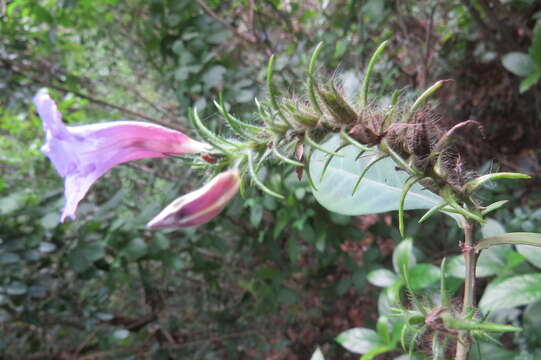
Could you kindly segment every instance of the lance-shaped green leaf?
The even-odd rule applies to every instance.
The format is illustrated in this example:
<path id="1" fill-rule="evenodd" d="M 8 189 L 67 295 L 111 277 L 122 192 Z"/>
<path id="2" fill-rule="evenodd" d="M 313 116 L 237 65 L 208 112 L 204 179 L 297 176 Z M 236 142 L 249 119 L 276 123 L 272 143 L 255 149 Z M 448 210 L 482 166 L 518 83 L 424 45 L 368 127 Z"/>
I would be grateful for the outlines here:
<path id="1" fill-rule="evenodd" d="M 347 134 L 345 128 L 342 128 L 340 132 L 341 137 L 346 141 L 352 145 L 356 147 L 362 151 L 371 151 L 375 149 L 373 147 L 369 147 L 360 143 Z"/>
<path id="2" fill-rule="evenodd" d="M 312 158 L 314 154 L 314 150 L 310 148 L 305 150 L 305 171 L 309 184 L 314 191 L 318 191 L 319 190 L 318 185 L 314 182 L 312 174 Z M 308 152 L 308 155 L 306 155 L 306 152 Z"/>
<path id="3" fill-rule="evenodd" d="M 248 167 L 249 173 L 251 177 L 254 182 L 261 190 L 270 195 L 277 198 L 281 199 L 285 199 L 286 198 L 282 195 L 270 189 L 265 185 L 263 183 L 258 177 L 254 167 L 253 160 L 253 155 L 254 154 L 250 153 L 247 155 L 248 161 Z"/>
<path id="4" fill-rule="evenodd" d="M 484 220 L 481 215 L 477 213 L 463 207 L 458 203 L 455 197 L 453 190 L 449 186 L 445 186 L 441 193 L 444 198 L 450 206 L 460 214 L 466 217 L 476 221 L 482 224 Z"/>
<path id="5" fill-rule="evenodd" d="M 274 91 L 273 81 L 272 80 L 274 67 L 274 63 L 275 55 L 273 54 L 269 60 L 267 71 L 267 86 L 270 99 L 272 106 L 277 112 L 280 118 L 291 128 L 293 128 L 293 126 L 285 116 L 283 113 L 281 108 L 278 103 L 276 99 L 276 95 Z"/>
<path id="6" fill-rule="evenodd" d="M 241 136 L 251 140 L 258 141 L 257 137 L 247 132 L 248 131 L 258 134 L 261 133 L 262 129 L 258 127 L 245 123 L 237 119 L 229 113 L 226 109 L 223 96 L 221 93 L 219 99 L 220 103 L 214 102 L 216 108 L 221 112 L 225 119 L 234 131 Z"/>
<path id="7" fill-rule="evenodd" d="M 519 332 L 523 330 L 519 327 L 514 326 L 496 323 L 486 322 L 479 322 L 474 320 L 470 320 L 454 318 L 450 316 L 443 317 L 445 326 L 450 329 L 459 330 L 479 330 L 491 332 L 498 332 L 502 333 L 509 332 Z"/>
<path id="8" fill-rule="evenodd" d="M 405 229 L 404 220 L 404 207 L 405 199 L 412 186 L 418 181 L 420 180 L 419 178 L 415 177 L 410 177 L 405 183 L 400 197 L 399 208 L 399 231 L 402 237 L 404 237 L 404 227 Z"/>
<path id="9" fill-rule="evenodd" d="M 329 165 L 332 160 L 334 156 L 335 155 L 329 155 L 327 161 L 326 161 L 322 172 L 320 177 L 320 181 L 322 180 L 325 175 Z M 351 145 L 346 143 L 341 145 L 334 151 L 335 153 L 339 151 L 343 148 L 349 145 Z"/>
<path id="10" fill-rule="evenodd" d="M 443 307 L 444 306 L 448 306 L 449 304 L 449 296 L 446 283 L 446 269 L 447 259 L 444 257 L 442 260 L 440 267 L 440 301 Z"/>
<path id="11" fill-rule="evenodd" d="M 204 125 L 198 115 L 197 109 L 194 108 L 194 110 L 189 109 L 188 112 L 189 117 L 192 121 L 194 127 L 200 136 L 216 148 L 225 153 L 231 153 L 231 150 L 227 148 L 227 146 L 236 145 L 216 135 L 207 128 Z"/>
<path id="12" fill-rule="evenodd" d="M 444 83 L 450 81 L 448 80 L 439 80 L 421 94 L 410 108 L 408 114 L 408 118 L 405 120 L 408 120 L 412 114 L 422 106 L 432 94 L 438 90 Z"/>
<path id="13" fill-rule="evenodd" d="M 510 200 L 502 200 L 493 203 L 489 205 L 482 210 L 482 215 L 484 216 L 490 213 L 491 212 L 496 210 L 500 208 L 508 202 Z"/>
<path id="14" fill-rule="evenodd" d="M 541 247 L 541 234 L 537 233 L 519 232 L 513 233 L 508 233 L 497 236 L 485 238 L 479 241 L 475 247 L 476 251 L 482 250 L 494 245 L 508 244 L 519 245 L 517 244 L 524 245 L 536 246 Z"/>
<path id="15" fill-rule="evenodd" d="M 363 82 L 361 86 L 361 90 L 359 102 L 360 106 L 364 108 L 368 102 L 368 94 L 369 84 L 372 73 L 373 68 L 375 64 L 383 52 L 389 41 L 387 40 L 380 44 L 372 56 L 370 60 L 364 75 Z"/>
<path id="16" fill-rule="evenodd" d="M 490 181 L 498 180 L 503 179 L 529 179 L 532 177 L 525 174 L 520 173 L 504 172 L 498 172 L 500 173 L 485 174 L 487 175 L 480 176 L 466 183 L 463 188 L 466 192 L 471 193 L 479 187 L 484 184 Z"/>
<path id="17" fill-rule="evenodd" d="M 390 156 L 396 163 L 399 166 L 404 170 L 408 172 L 411 175 L 416 175 L 420 177 L 421 173 L 420 171 L 416 169 L 411 167 L 399 154 L 395 152 L 385 139 L 380 143 L 380 148 Z"/>
<path id="18" fill-rule="evenodd" d="M 384 212 L 398 209 L 403 186 L 409 175 L 403 171 L 397 170 L 395 162 L 389 158 L 382 159 L 370 168 L 364 176 L 356 193 L 352 196 L 352 192 L 359 175 L 369 162 L 379 155 L 375 152 L 368 156 L 357 157 L 359 150 L 352 145 L 339 151 L 340 157 L 334 157 L 328 166 L 326 175 L 320 180 L 327 158 L 327 153 L 315 149 L 309 161 L 314 184 L 317 188 L 313 192 L 318 202 L 328 209 L 332 211 L 347 215 L 360 215 Z M 404 210 L 417 209 L 429 209 L 443 201 L 439 196 L 423 188 L 419 184 L 415 184 L 408 193 L 404 205 Z M 335 149 L 341 140 L 339 136 L 334 136 L 326 142 L 320 145 L 328 149 Z"/>
<path id="19" fill-rule="evenodd" d="M 304 133 L 304 137 L 308 144 L 312 147 L 318 150 L 326 153 L 329 155 L 340 157 L 343 157 L 343 155 L 333 151 L 329 150 L 323 146 L 319 144 L 312 139 L 310 135 L 310 131 L 308 130 Z"/>
<path id="20" fill-rule="evenodd" d="M 384 159 L 387 156 L 379 154 L 381 155 L 373 157 L 363 169 L 359 175 L 359 176 L 353 188 L 352 193 L 351 195 L 354 196 L 362 180 L 370 168 L 374 165 L 379 161 Z M 403 202 L 402 205 L 403 207 Z"/>
<path id="21" fill-rule="evenodd" d="M 315 81 L 314 80 L 313 74 L 315 70 L 317 59 L 321 51 L 324 42 L 320 42 L 316 47 L 312 55 L 309 63 L 308 72 L 308 94 L 310 103 L 314 109 L 320 114 L 322 113 L 315 94 L 314 85 Z"/>
<path id="22" fill-rule="evenodd" d="M 447 207 L 447 203 L 446 201 L 442 201 L 442 202 L 436 205 L 430 209 L 419 219 L 418 223 L 421 223 L 427 220 L 444 208 L 446 205 Z"/>
<path id="23" fill-rule="evenodd" d="M 275 156 L 285 163 L 295 166 L 304 167 L 304 164 L 300 162 L 289 158 L 279 152 L 276 146 L 273 146 L 272 150 Z"/>
<path id="24" fill-rule="evenodd" d="M 258 113 L 261 119 L 268 127 L 272 129 L 275 125 L 272 120 L 271 115 L 264 108 L 262 103 L 256 98 L 254 100 Z"/>

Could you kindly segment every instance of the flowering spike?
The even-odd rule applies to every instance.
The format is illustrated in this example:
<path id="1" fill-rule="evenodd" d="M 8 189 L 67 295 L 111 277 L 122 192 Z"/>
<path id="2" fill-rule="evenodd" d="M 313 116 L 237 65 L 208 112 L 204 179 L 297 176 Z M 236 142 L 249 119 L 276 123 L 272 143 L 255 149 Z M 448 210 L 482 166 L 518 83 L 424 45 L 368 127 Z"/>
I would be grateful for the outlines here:
<path id="1" fill-rule="evenodd" d="M 66 126 L 62 121 L 61 115 L 55 103 L 45 91 L 40 91 L 33 99 L 42 122 L 46 135 L 46 143 L 40 148 L 53 163 L 57 171 L 65 180 L 65 191 L 66 203 L 61 218 L 62 223 L 68 217 L 74 219 L 78 204 L 86 194 L 93 183 L 110 169 L 117 165 L 133 160 L 148 158 L 163 158 L 170 154 L 184 154 L 202 152 L 208 150 L 209 146 L 194 140 L 179 132 L 157 125 L 149 123 L 132 121 L 121 121 L 100 123 L 77 126 Z"/>
<path id="2" fill-rule="evenodd" d="M 147 228 L 182 228 L 196 226 L 206 223 L 219 214 L 230 200 L 235 196 L 238 191 L 240 183 L 240 176 L 237 170 L 229 170 L 219 174 L 204 186 L 194 191 L 180 197 L 174 201 L 165 208 L 147 224 Z"/>

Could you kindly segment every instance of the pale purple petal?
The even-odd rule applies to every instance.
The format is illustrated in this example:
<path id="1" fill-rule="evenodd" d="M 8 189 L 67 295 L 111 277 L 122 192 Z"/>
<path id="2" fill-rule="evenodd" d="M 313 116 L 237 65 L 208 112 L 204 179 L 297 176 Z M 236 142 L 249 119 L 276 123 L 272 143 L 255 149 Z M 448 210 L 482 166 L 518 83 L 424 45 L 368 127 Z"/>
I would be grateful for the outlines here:
<path id="1" fill-rule="evenodd" d="M 229 170 L 218 175 L 204 186 L 199 189 L 184 195 L 171 203 L 146 225 L 150 228 L 179 228 L 195 226 L 206 223 L 219 214 L 225 206 L 235 195 L 239 189 L 240 181 L 240 177 L 237 170 Z"/>
<path id="2" fill-rule="evenodd" d="M 208 145 L 196 141 L 177 131 L 150 123 L 130 121 L 120 121 L 70 127 L 63 124 L 60 114 L 54 102 L 46 92 L 39 92 L 34 99 L 39 114 L 42 119 L 44 128 L 46 132 L 46 142 L 41 149 L 51 160 L 59 174 L 65 178 L 65 190 L 66 204 L 60 221 L 68 217 L 74 218 L 77 206 L 94 182 L 114 166 L 130 161 L 145 158 L 162 158 L 170 154 L 181 154 L 201 152 L 208 150 Z"/>

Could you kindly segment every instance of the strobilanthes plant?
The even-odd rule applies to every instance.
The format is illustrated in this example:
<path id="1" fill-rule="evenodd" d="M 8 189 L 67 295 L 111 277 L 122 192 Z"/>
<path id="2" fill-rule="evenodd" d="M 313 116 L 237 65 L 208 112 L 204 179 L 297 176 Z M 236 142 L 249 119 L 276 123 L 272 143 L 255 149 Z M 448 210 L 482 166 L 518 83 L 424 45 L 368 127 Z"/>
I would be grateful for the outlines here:
<path id="1" fill-rule="evenodd" d="M 315 75 L 316 62 L 323 44 L 315 48 L 308 67 L 305 92 L 294 97 L 281 97 L 273 82 L 274 57 L 270 58 L 267 71 L 268 100 L 260 102 L 256 100 L 259 122 L 245 122 L 228 112 L 222 97 L 214 104 L 236 136 L 232 138 L 226 138 L 208 130 L 195 109 L 188 113 L 195 129 L 204 142 L 193 140 L 178 132 L 155 125 L 136 122 L 117 122 L 71 127 L 64 126 L 54 103 L 46 93 L 36 95 L 35 102 L 47 133 L 47 142 L 42 149 L 53 162 L 59 174 L 65 178 L 66 205 L 62 218 L 75 216 L 75 209 L 94 181 L 115 165 L 136 159 L 168 156 L 172 154 L 199 154 L 192 163 L 214 177 L 201 188 L 179 198 L 169 205 L 147 225 L 152 228 L 199 226 L 217 216 L 238 191 L 248 184 L 254 184 L 264 192 L 279 199 L 285 197 L 259 177 L 259 171 L 266 161 L 278 161 L 295 167 L 299 178 L 306 177 L 318 201 L 331 210 L 350 215 L 393 210 L 398 210 L 399 230 L 404 237 L 404 211 L 410 209 L 428 209 L 419 223 L 438 213 L 452 216 L 464 233 L 464 240 L 459 244 L 465 259 L 465 278 L 462 305 L 457 308 L 446 298 L 445 271 L 441 272 L 441 294 L 437 301 L 419 294 L 410 283 L 408 261 L 398 261 L 396 270 L 407 295 L 406 299 L 394 295 L 393 319 L 398 319 L 399 338 L 388 335 L 389 341 L 376 348 L 359 350 L 367 360 L 380 353 L 397 350 L 396 343 L 412 354 L 420 337 L 430 333 L 434 359 L 445 359 L 451 348 L 455 350 L 455 360 L 467 359 L 474 339 L 497 341 L 489 334 L 521 330 L 513 326 L 485 322 L 475 303 L 475 278 L 476 262 L 479 252 L 491 246 L 501 244 L 521 244 L 541 246 L 541 235 L 532 233 L 511 233 L 475 241 L 474 228 L 484 223 L 488 214 L 504 205 L 505 201 L 484 205 L 475 194 L 487 182 L 501 179 L 527 179 L 527 175 L 507 172 L 479 175 L 468 165 L 459 134 L 468 131 L 482 141 L 483 129 L 476 121 L 468 120 L 442 131 L 435 124 L 439 116 L 429 103 L 429 97 L 445 84 L 445 80 L 438 81 L 411 103 L 401 100 L 399 91 L 392 92 L 388 106 L 368 98 L 370 80 L 374 65 L 386 47 L 385 41 L 376 50 L 367 66 L 357 99 L 348 97 L 334 80 L 320 81 Z M 342 171 L 347 174 L 356 173 L 354 181 L 346 181 L 344 176 L 335 176 L 329 181 L 331 171 Z M 386 335 L 389 319 L 380 318 L 377 330 Z M 412 249 L 409 240 L 405 240 L 401 249 L 408 260 Z"/>

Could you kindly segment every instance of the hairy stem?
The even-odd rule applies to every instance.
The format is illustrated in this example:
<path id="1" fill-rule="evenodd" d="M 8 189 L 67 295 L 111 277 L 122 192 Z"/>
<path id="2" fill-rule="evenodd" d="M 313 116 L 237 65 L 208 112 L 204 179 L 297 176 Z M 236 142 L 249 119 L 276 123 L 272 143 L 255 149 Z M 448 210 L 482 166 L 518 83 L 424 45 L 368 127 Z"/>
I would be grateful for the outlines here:
<path id="1" fill-rule="evenodd" d="M 462 251 L 464 255 L 465 263 L 465 275 L 464 294 L 462 312 L 463 319 L 473 313 L 475 297 L 475 275 L 477 255 L 476 254 L 473 241 L 473 236 L 475 225 L 471 220 L 466 222 L 464 229 L 465 237 L 464 242 L 462 245 Z M 471 345 L 471 340 L 468 331 L 461 331 L 458 339 L 455 360 L 467 360 Z"/>

